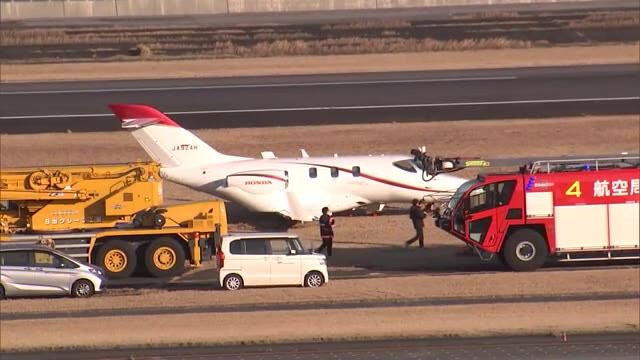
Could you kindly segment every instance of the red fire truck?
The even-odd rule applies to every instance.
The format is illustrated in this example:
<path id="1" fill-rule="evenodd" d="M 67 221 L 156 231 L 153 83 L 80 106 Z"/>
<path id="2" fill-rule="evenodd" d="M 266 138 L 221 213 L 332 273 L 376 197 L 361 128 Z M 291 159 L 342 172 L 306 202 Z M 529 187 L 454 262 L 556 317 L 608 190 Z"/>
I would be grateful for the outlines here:
<path id="1" fill-rule="evenodd" d="M 595 159 L 538 161 L 522 166 L 518 172 L 482 174 L 462 185 L 442 208 L 435 225 L 467 243 L 479 256 L 488 257 L 496 255 L 510 268 L 517 271 L 533 270 L 539 267 L 551 256 L 560 261 L 574 261 L 640 258 L 640 157 L 620 157 Z"/>

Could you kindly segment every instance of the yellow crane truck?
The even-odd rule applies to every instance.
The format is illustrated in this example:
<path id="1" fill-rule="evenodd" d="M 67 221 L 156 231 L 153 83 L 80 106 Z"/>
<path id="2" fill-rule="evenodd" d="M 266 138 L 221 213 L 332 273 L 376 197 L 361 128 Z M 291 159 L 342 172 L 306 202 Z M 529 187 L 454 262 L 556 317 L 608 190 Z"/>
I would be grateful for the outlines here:
<path id="1" fill-rule="evenodd" d="M 102 267 L 110 278 L 125 278 L 135 273 L 146 273 L 158 277 L 175 276 L 184 270 L 186 259 L 194 266 L 211 257 L 214 242 L 228 231 L 224 202 L 216 200 L 166 206 L 162 206 L 162 180 L 160 176 L 160 164 L 153 162 L 136 162 L 138 163 L 0 169 L 0 242 L 39 243 L 51 246 L 79 259 Z"/>

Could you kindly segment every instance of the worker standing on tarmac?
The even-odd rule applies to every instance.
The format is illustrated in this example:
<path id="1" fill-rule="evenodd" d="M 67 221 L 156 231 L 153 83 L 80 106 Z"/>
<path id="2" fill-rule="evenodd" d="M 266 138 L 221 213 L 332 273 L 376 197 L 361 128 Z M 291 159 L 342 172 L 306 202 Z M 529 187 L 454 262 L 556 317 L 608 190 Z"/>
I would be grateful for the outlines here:
<path id="1" fill-rule="evenodd" d="M 419 242 L 419 247 L 422 248 L 424 247 L 424 219 L 426 215 L 425 209 L 420 206 L 423 203 L 417 199 L 412 199 L 412 205 L 409 212 L 409 216 L 416 231 L 416 235 L 410 239 L 405 242 L 405 246 L 407 247 L 414 242 L 417 241 Z"/>
<path id="2" fill-rule="evenodd" d="M 334 233 L 333 232 L 333 228 L 335 221 L 333 217 L 329 212 L 328 207 L 322 207 L 322 214 L 319 219 L 320 233 L 322 240 L 322 245 L 315 252 L 322 252 L 326 247 L 327 251 L 327 256 L 332 256 L 332 245 Z"/>

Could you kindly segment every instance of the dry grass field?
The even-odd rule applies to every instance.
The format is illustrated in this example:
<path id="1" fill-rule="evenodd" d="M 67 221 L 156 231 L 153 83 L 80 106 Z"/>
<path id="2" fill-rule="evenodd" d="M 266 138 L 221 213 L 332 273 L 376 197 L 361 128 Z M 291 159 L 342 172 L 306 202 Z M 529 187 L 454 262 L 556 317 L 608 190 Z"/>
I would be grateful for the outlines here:
<path id="1" fill-rule="evenodd" d="M 543 66 L 584 65 L 596 64 L 637 63 L 640 59 L 637 43 L 633 44 L 581 46 L 568 46 L 544 48 L 518 49 L 495 49 L 464 51 L 447 51 L 412 53 L 373 54 L 322 56 L 301 56 L 229 59 L 202 59 L 184 60 L 75 63 L 35 64 L 3 64 L 0 68 L 0 82 L 104 80 L 111 79 L 188 78 L 211 77 L 308 74 L 436 70 L 477 68 L 475 69 Z"/>

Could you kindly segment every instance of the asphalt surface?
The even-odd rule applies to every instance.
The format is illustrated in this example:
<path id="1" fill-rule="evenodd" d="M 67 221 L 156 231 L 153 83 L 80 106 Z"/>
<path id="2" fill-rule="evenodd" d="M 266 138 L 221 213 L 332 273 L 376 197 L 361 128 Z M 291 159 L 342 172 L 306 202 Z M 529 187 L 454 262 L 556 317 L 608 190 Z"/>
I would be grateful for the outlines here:
<path id="1" fill-rule="evenodd" d="M 198 347 L 199 346 L 149 349 L 133 349 L 74 351 L 52 351 L 32 353 L 4 353 L 0 355 L 3 360 L 60 359 L 70 360 L 81 359 L 222 359 L 228 360 L 275 359 L 287 360 L 314 359 L 353 360 L 357 359 L 376 360 L 440 359 L 445 360 L 471 359 L 476 360 L 497 360 L 501 359 L 520 360 L 552 359 L 557 360 L 637 360 L 640 356 L 640 335 L 636 333 L 618 333 L 583 335 L 564 334 L 560 333 L 555 336 L 538 336 L 475 338 L 462 339 L 458 338 L 395 340 L 348 342 L 333 342 L 269 345 L 226 346 Z"/>
<path id="2" fill-rule="evenodd" d="M 4 84 L 0 93 L 0 133 L 25 133 L 71 131 L 103 131 L 118 130 L 120 123 L 108 112 L 107 103 L 143 103 L 158 107 L 186 128 L 219 128 L 412 121 L 470 120 L 516 118 L 538 118 L 594 114 L 640 114 L 640 66 L 636 64 L 479 70 L 435 71 L 326 75 L 120 81 Z"/>

